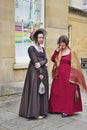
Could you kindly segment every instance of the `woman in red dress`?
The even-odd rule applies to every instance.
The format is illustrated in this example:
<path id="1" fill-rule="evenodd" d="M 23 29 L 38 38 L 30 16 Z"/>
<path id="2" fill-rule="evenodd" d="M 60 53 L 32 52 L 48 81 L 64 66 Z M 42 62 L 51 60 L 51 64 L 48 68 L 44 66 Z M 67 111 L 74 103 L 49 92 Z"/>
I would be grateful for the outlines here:
<path id="1" fill-rule="evenodd" d="M 75 52 L 72 51 L 69 47 L 69 40 L 66 35 L 61 35 L 58 41 L 58 47 L 54 52 L 54 53 L 51 58 L 51 59 L 54 63 L 54 65 L 52 71 L 53 80 L 51 89 L 51 93 L 49 103 L 49 111 L 52 113 L 62 113 L 62 117 L 65 117 L 71 115 L 75 112 L 79 112 L 82 111 L 82 104 L 80 91 L 80 87 L 85 89 L 87 92 L 87 89 L 83 75 L 81 70 L 80 65 L 76 56 Z"/>

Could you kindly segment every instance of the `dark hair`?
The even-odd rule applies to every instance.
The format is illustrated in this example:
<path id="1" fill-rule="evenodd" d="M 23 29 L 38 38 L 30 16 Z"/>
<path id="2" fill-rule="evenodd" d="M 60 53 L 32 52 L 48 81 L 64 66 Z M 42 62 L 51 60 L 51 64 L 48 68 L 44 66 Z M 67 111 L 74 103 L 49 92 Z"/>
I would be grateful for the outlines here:
<path id="1" fill-rule="evenodd" d="M 38 35 L 41 34 L 43 34 L 44 37 L 44 35 L 42 31 L 38 31 L 34 34 L 33 38 L 34 36 L 35 43 L 37 43 L 38 39 Z"/>
<path id="2" fill-rule="evenodd" d="M 67 36 L 65 35 L 63 35 L 59 37 L 57 44 L 59 44 L 63 42 L 66 44 L 67 47 L 69 44 L 69 40 Z"/>

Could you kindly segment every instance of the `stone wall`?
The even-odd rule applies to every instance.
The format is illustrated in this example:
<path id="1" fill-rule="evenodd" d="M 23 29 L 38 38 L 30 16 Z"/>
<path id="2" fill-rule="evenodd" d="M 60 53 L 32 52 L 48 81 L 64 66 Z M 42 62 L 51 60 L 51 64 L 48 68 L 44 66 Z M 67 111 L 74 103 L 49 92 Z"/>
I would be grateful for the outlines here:
<path id="1" fill-rule="evenodd" d="M 25 76 L 24 77 L 25 71 L 23 70 L 14 70 L 15 56 L 15 17 L 14 19 L 15 15 L 14 4 L 14 0 L 0 0 L 0 95 L 4 95 L 14 93 L 19 92 L 19 89 L 17 89 L 17 92 L 15 88 L 18 86 L 20 86 L 19 83 L 15 83 L 18 82 L 23 81 Z M 16 87 L 13 87 L 14 86 Z"/>
<path id="2" fill-rule="evenodd" d="M 45 26 L 48 33 L 47 37 L 46 38 L 46 42 L 45 46 L 48 60 L 48 66 L 47 64 L 49 74 L 49 78 L 51 75 L 52 65 L 53 65 L 51 61 L 50 60 L 51 57 L 53 52 L 57 46 L 57 41 L 59 37 L 59 36 L 64 34 L 68 35 L 68 25 L 70 25 L 72 26 L 72 30 L 71 45 L 78 53 L 79 58 L 82 57 L 87 57 L 87 18 L 86 16 L 82 16 L 74 13 L 68 12 L 68 6 L 69 4 L 67 0 L 45 0 Z M 26 74 L 27 69 L 27 65 L 19 65 L 15 64 L 15 15 L 14 4 L 14 0 L 0 0 L 0 76 L 0 96 L 3 95 L 7 95 L 11 94 L 20 93 L 22 90 L 24 81 Z"/>
<path id="3" fill-rule="evenodd" d="M 83 11 L 74 9 L 73 10 L 69 12 L 69 25 L 71 25 L 71 36 L 72 34 L 71 39 L 71 44 L 72 48 L 76 51 L 79 58 L 79 59 L 85 57 L 83 58 L 87 58 L 87 13 Z"/>
<path id="4" fill-rule="evenodd" d="M 46 27 L 48 34 L 46 40 L 46 49 L 48 60 L 48 65 L 49 75 L 51 75 L 52 63 L 50 60 L 51 57 L 54 50 L 56 49 L 57 45 L 57 41 L 60 35 L 67 34 L 68 30 L 67 31 L 68 27 L 68 1 L 66 0 L 50 0 L 50 3 L 49 0 L 46 0 Z"/>

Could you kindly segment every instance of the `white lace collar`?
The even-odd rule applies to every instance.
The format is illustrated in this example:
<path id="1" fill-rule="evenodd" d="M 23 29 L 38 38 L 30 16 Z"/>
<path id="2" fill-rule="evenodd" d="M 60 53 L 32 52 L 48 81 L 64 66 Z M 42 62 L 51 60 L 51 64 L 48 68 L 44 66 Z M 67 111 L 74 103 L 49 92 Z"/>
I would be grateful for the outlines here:
<path id="1" fill-rule="evenodd" d="M 33 45 L 38 52 L 43 52 L 43 49 L 41 45 L 38 45 L 34 43 L 33 42 L 32 47 Z"/>

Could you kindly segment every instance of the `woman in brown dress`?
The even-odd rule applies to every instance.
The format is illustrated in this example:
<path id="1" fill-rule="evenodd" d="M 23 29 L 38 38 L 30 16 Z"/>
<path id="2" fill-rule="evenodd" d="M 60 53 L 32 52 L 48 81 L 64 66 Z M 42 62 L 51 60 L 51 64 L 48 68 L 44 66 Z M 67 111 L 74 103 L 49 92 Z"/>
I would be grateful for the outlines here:
<path id="1" fill-rule="evenodd" d="M 40 28 L 39 30 L 33 31 L 30 38 L 34 41 L 33 45 L 28 48 L 28 52 L 30 59 L 29 67 L 28 68 L 24 85 L 21 101 L 19 112 L 19 116 L 25 117 L 26 118 L 38 118 L 40 119 L 48 115 L 48 84 L 48 74 L 46 66 L 47 60 L 44 48 L 40 45 L 43 44 L 43 41 L 46 34 L 46 32 L 45 30 Z M 45 92 L 43 93 L 39 93 L 39 89 L 41 80 L 44 86 Z"/>

